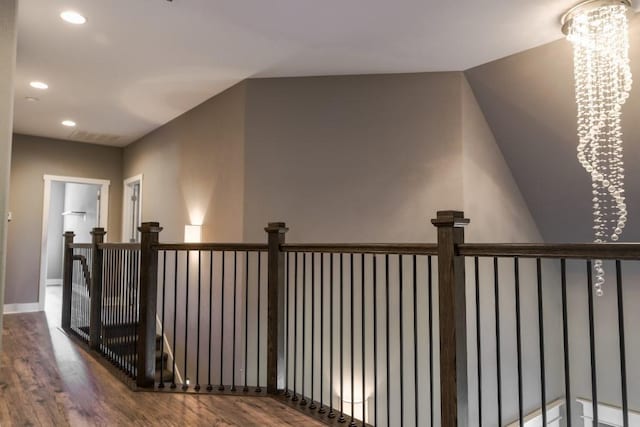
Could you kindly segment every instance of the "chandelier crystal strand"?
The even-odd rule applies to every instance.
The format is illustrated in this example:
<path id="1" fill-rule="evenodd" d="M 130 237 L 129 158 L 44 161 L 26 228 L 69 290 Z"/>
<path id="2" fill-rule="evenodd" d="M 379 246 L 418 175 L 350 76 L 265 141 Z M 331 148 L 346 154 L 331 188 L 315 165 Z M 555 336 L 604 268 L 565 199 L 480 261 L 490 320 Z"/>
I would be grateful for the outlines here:
<path id="1" fill-rule="evenodd" d="M 632 83 L 632 77 L 629 60 L 629 47 L 627 9 L 625 5 L 618 3 L 580 11 L 573 16 L 567 37 L 574 45 L 574 68 L 578 114 L 578 160 L 592 178 L 594 243 L 617 242 L 627 224 L 627 209 L 625 201 L 623 155 L 621 121 L 622 106 L 628 98 Z M 594 286 L 597 295 L 602 295 L 605 276 L 602 260 L 594 260 L 595 280 Z"/>

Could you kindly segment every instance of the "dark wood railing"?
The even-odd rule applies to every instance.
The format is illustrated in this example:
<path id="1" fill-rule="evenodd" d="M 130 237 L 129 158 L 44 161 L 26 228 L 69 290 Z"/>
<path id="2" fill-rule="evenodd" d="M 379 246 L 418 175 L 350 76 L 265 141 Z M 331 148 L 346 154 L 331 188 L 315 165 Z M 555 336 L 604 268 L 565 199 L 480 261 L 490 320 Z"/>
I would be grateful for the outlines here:
<path id="1" fill-rule="evenodd" d="M 132 378 L 139 390 L 258 395 L 272 396 L 324 422 L 384 426 L 420 426 L 523 425 L 526 416 L 538 410 L 544 426 L 549 420 L 547 404 L 565 405 L 563 418 L 568 426 L 578 419 L 571 384 L 570 329 L 572 325 L 568 312 L 577 279 L 567 277 L 567 262 L 583 262 L 587 300 L 591 392 L 594 423 L 598 423 L 598 378 L 592 268 L 592 260 L 612 260 L 608 269 L 617 297 L 617 324 L 622 425 L 629 427 L 629 392 L 627 377 L 622 261 L 640 261 L 640 244 L 469 244 L 464 242 L 464 228 L 469 222 L 460 211 L 443 211 L 432 221 L 437 230 L 437 244 L 291 244 L 285 242 L 286 224 L 269 223 L 267 244 L 159 243 L 160 225 L 152 222 L 141 225 L 141 245 L 103 243 L 104 229 L 94 229 L 92 245 L 74 245 L 72 232 L 66 234 L 62 328 L 78 336 Z M 563 390 L 550 383 L 547 373 L 549 358 L 547 336 L 551 330 L 561 330 Z M 559 326 L 544 324 L 549 308 L 544 295 L 558 291 L 560 302 Z M 535 332 L 537 358 L 535 367 L 523 355 L 526 338 Z M 514 347 L 517 372 L 507 376 L 504 355 Z M 75 261 L 81 254 L 92 267 L 89 279 Z M 515 323 L 515 344 L 504 334 Z M 535 331 L 524 316 L 535 312 Z M 538 382 L 523 374 L 538 369 Z"/>

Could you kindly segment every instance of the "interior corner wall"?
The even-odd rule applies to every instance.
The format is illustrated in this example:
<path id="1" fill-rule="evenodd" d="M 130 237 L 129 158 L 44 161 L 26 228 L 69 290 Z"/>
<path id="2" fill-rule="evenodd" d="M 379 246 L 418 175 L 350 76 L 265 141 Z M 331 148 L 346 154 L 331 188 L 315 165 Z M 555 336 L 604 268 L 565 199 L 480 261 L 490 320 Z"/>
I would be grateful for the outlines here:
<path id="1" fill-rule="evenodd" d="M 249 80 L 247 84 L 247 114 L 246 119 L 244 233 L 245 241 L 264 241 L 264 226 L 271 221 L 285 221 L 290 228 L 287 239 L 291 241 L 348 242 L 362 241 L 403 242 L 434 242 L 436 233 L 430 221 L 439 209 L 462 209 L 463 201 L 460 162 L 461 151 L 459 102 L 461 73 L 424 73 L 412 74 L 287 78 Z"/>
<path id="2" fill-rule="evenodd" d="M 202 232 L 203 241 L 242 241 L 243 196 L 244 182 L 244 137 L 245 83 L 240 83 L 189 111 L 125 148 L 124 155 L 124 178 L 143 174 L 142 191 L 142 221 L 158 221 L 164 229 L 160 237 L 161 241 L 182 242 L 184 238 L 184 226 L 188 224 L 203 225 Z"/>
<path id="3" fill-rule="evenodd" d="M 13 218 L 9 224 L 5 300 L 5 304 L 25 304 L 38 302 L 40 277 L 39 272 L 42 235 L 43 201 L 44 195 L 44 174 L 110 180 L 109 221 L 107 230 L 112 241 L 119 241 L 120 232 L 122 212 L 122 148 L 111 147 L 14 134 L 13 139 L 13 147 L 11 171 L 11 187 L 9 207 Z"/>

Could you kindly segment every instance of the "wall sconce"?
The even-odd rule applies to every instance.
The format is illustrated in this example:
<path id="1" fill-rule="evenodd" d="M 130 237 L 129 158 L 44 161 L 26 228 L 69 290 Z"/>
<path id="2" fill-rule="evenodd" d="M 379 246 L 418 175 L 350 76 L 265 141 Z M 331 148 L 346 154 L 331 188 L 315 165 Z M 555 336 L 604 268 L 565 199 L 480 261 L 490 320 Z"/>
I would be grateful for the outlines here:
<path id="1" fill-rule="evenodd" d="M 202 225 L 185 225 L 184 238 L 184 243 L 201 243 L 201 231 Z"/>

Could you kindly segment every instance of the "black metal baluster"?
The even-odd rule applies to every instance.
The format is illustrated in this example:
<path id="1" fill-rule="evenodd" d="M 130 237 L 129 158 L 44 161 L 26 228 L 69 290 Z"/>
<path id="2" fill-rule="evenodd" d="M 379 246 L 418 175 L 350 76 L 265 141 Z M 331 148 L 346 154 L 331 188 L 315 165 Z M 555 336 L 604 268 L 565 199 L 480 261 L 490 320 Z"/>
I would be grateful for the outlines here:
<path id="1" fill-rule="evenodd" d="M 429 339 L 429 386 L 430 390 L 429 394 L 430 402 L 430 425 L 433 427 L 434 423 L 434 398 L 433 394 L 434 387 L 433 374 L 434 370 L 433 355 L 433 308 L 432 293 L 433 285 L 432 262 L 432 258 L 430 255 L 428 258 L 428 325 L 429 333 L 428 331 Z M 476 271 L 476 278 L 477 276 L 477 269 Z"/>
<path id="2" fill-rule="evenodd" d="M 319 413 L 324 414 L 326 410 L 323 405 L 324 402 L 323 395 L 324 388 L 323 390 L 324 367 L 323 363 L 324 359 L 324 290 L 324 253 L 320 253 L 320 302 L 321 300 L 320 309 L 320 375 L 320 396 Z"/>
<path id="3" fill-rule="evenodd" d="M 494 275 L 495 319 L 496 347 L 497 375 L 497 392 L 498 414 L 498 425 L 502 427 L 502 386 L 501 373 L 500 326 L 499 282 L 498 263 L 498 258 L 494 257 L 493 261 L 494 269 Z"/>
<path id="4" fill-rule="evenodd" d="M 361 332 L 361 341 L 362 375 L 362 420 L 363 424 L 366 423 L 366 413 L 365 415 L 366 407 L 366 346 L 365 342 L 366 336 L 366 313 L 365 309 L 366 305 L 365 290 L 365 255 L 364 252 L 361 256 Z"/>
<path id="5" fill-rule="evenodd" d="M 338 421 L 343 424 L 346 420 L 344 414 L 344 353 L 343 349 L 344 345 L 344 261 L 343 263 L 344 254 L 340 253 L 340 278 L 339 282 L 340 286 L 340 294 L 339 298 L 340 304 L 340 328 L 339 326 L 340 348 L 340 416 Z"/>
<path id="6" fill-rule="evenodd" d="M 377 325 L 378 321 L 377 310 L 378 295 L 377 276 L 377 256 L 373 253 L 372 258 L 373 294 L 373 347 L 374 355 L 373 359 L 374 365 L 374 425 L 378 427 L 378 383 L 377 379 L 378 369 L 378 340 Z"/>
<path id="7" fill-rule="evenodd" d="M 291 253 L 286 253 L 286 273 L 285 277 L 286 283 L 285 282 L 286 292 L 286 358 L 285 381 L 285 397 L 291 397 L 289 378 L 290 360 L 290 326 L 291 318 L 290 314 L 291 310 L 290 288 L 291 284 Z"/>
<path id="8" fill-rule="evenodd" d="M 518 409 L 520 425 L 524 425 L 523 391 L 522 380 L 522 351 L 521 328 L 521 317 L 520 294 L 520 286 L 519 263 L 518 257 L 514 257 L 514 264 L 515 293 L 516 315 L 517 361 L 518 389 Z"/>
<path id="9" fill-rule="evenodd" d="M 189 319 L 189 293 L 190 285 L 189 281 L 190 271 L 190 250 L 186 250 L 186 268 L 185 289 L 186 293 L 185 300 L 185 324 L 184 351 L 184 381 L 182 386 L 182 390 L 187 390 L 189 385 L 188 369 L 188 341 Z"/>
<path id="10" fill-rule="evenodd" d="M 629 427 L 629 414 L 627 390 L 626 354 L 625 341 L 624 313 L 623 306 L 622 270 L 620 260 L 616 260 L 617 297 L 618 318 L 619 334 L 620 357 L 621 379 L 621 386 L 623 417 L 623 427 Z"/>
<path id="11" fill-rule="evenodd" d="M 207 391 L 212 391 L 213 387 L 211 379 L 211 371 L 212 349 L 212 325 L 213 303 L 213 295 L 214 273 L 213 265 L 214 261 L 214 251 L 209 251 L 210 258 L 209 267 L 209 322 L 208 345 L 208 376 Z"/>
<path id="12" fill-rule="evenodd" d="M 417 258 L 414 254 L 412 262 L 413 264 L 413 330 L 414 334 L 413 338 L 414 354 L 414 409 L 415 425 L 419 427 L 419 400 L 418 377 L 419 373 L 418 366 L 418 334 L 417 311 Z"/>
<path id="13" fill-rule="evenodd" d="M 225 387 L 224 386 L 223 370 L 224 356 L 224 315 L 225 275 L 225 268 L 226 252 L 222 250 L 221 273 L 221 300 L 220 323 L 220 372 L 219 370 L 220 378 L 220 382 L 218 388 L 219 391 L 224 391 Z"/>
<path id="14" fill-rule="evenodd" d="M 314 388 L 315 354 L 315 293 L 316 295 L 315 286 L 315 253 L 311 253 L 311 400 L 310 404 L 309 409 L 316 409 L 317 407 L 314 398 Z"/>
<path id="15" fill-rule="evenodd" d="M 387 403 L 386 409 L 387 415 L 387 426 L 391 427 L 390 416 L 391 409 L 390 398 L 390 384 L 391 380 L 390 371 L 390 341 L 389 300 L 389 255 L 385 253 L 385 296 L 386 312 L 385 316 L 386 326 L 386 330 L 385 334 L 386 340 L 386 373 Z"/>
<path id="16" fill-rule="evenodd" d="M 176 358 L 177 352 L 176 348 L 177 326 L 177 298 L 178 276 L 178 252 L 176 249 L 174 252 L 174 288 L 173 311 L 173 334 L 172 347 L 173 351 L 172 372 L 172 379 L 171 388 L 174 389 L 176 388 Z"/>
<path id="17" fill-rule="evenodd" d="M 307 288 L 306 278 L 307 252 L 303 253 L 302 280 L 302 368 L 301 377 L 302 381 L 301 400 L 300 405 L 305 406 L 307 405 L 307 401 L 305 391 L 305 377 L 306 371 L 305 367 L 306 359 L 306 295 L 306 286 Z"/>
<path id="18" fill-rule="evenodd" d="M 244 383 L 243 392 L 249 392 L 248 383 L 248 343 L 249 339 L 248 334 L 248 310 L 249 306 L 248 303 L 249 281 L 249 252 L 245 250 L 245 290 L 244 294 L 245 302 L 245 316 L 244 323 L 245 321 L 244 340 Z"/>
<path id="19" fill-rule="evenodd" d="M 122 290 L 125 300 L 125 304 L 123 314 L 123 323 L 120 332 L 121 337 L 120 338 L 121 348 L 126 349 L 121 352 L 120 367 L 126 373 L 130 374 L 131 370 L 127 367 L 129 360 L 129 355 L 131 351 L 129 347 L 130 343 L 131 321 L 131 296 L 127 288 L 127 274 L 130 274 L 130 262 L 127 250 L 121 251 L 121 253 L 124 271 L 121 273 L 122 281 Z"/>
<path id="20" fill-rule="evenodd" d="M 482 350 L 480 332 L 480 270 L 478 256 L 473 259 L 476 287 L 476 341 L 478 373 L 478 426 L 482 427 Z M 429 312 L 431 313 L 432 306 L 431 305 L 431 277 L 429 277 Z M 433 397 L 431 400 L 431 426 L 433 427 Z M 429 340 L 431 344 L 431 323 L 429 326 Z M 431 393 L 433 396 L 433 377 L 431 377 Z M 429 358 L 430 364 L 432 359 L 432 358 L 430 354 Z M 429 267 L 429 273 L 431 273 L 431 267 Z"/>
<path id="21" fill-rule="evenodd" d="M 160 361 L 161 366 L 160 370 L 161 374 L 160 375 L 159 388 L 164 388 L 164 338 L 165 334 L 164 331 L 165 319 L 166 285 L 166 256 L 167 252 L 163 250 L 162 255 L 162 296 L 161 329 L 161 346 L 160 350 L 161 354 Z"/>
<path id="22" fill-rule="evenodd" d="M 330 265 L 330 272 L 329 276 L 330 284 L 330 305 L 329 303 L 330 311 L 330 361 L 329 389 L 330 395 L 330 405 L 328 417 L 334 419 L 336 415 L 334 411 L 333 398 L 334 398 L 333 379 L 334 369 L 333 371 L 334 354 L 333 350 L 334 344 L 334 332 L 333 334 L 334 326 L 334 313 L 333 309 L 334 305 L 334 296 L 333 292 L 334 284 L 334 253 L 329 253 Z"/>
<path id="23" fill-rule="evenodd" d="M 572 426 L 572 403 L 570 383 L 570 369 L 569 346 L 568 324 L 567 305 L 567 297 L 566 264 L 566 260 L 561 258 L 561 277 L 562 299 L 563 332 L 564 357 L 565 391 L 566 408 L 567 426 Z"/>
<path id="24" fill-rule="evenodd" d="M 233 260 L 234 260 L 233 283 L 233 323 L 232 346 L 232 380 L 231 391 L 235 392 L 236 390 L 235 382 L 236 376 L 236 320 L 237 316 L 236 312 L 237 306 L 237 251 L 234 251 L 234 255 Z"/>
<path id="25" fill-rule="evenodd" d="M 198 303 L 197 314 L 197 329 L 196 352 L 196 381 L 195 390 L 198 391 L 201 389 L 200 382 L 200 347 L 201 325 L 201 269 L 202 255 L 202 251 L 198 250 L 198 294 L 197 299 Z"/>
<path id="26" fill-rule="evenodd" d="M 544 341 L 544 327 L 543 304 L 542 271 L 541 273 L 541 259 L 537 258 L 536 262 L 537 274 L 538 298 L 538 313 L 539 335 L 540 357 L 540 369 L 541 391 L 541 401 L 543 426 L 547 426 L 547 418 L 546 385 L 545 358 Z"/>
<path id="27" fill-rule="evenodd" d="M 352 252 L 350 255 L 350 355 L 351 385 L 351 419 L 350 426 L 355 426 L 354 412 L 355 406 L 354 402 L 355 400 L 354 373 L 354 363 L 355 359 L 354 354 L 354 261 L 354 255 Z"/>
<path id="28" fill-rule="evenodd" d="M 256 357 L 257 373 L 257 386 L 255 390 L 257 393 L 262 392 L 260 384 L 260 359 L 259 355 L 261 354 L 260 347 L 260 336 L 261 300 L 262 285 L 261 282 L 261 259 L 262 253 L 258 251 L 257 276 L 258 289 L 257 302 L 257 353 L 258 357 Z"/>
<path id="29" fill-rule="evenodd" d="M 298 325 L 298 317 L 297 313 L 298 301 L 298 262 L 299 254 L 296 252 L 294 252 L 294 346 L 293 353 L 294 351 L 293 366 L 293 392 L 292 401 L 298 401 L 299 399 L 297 395 L 297 347 Z"/>
<path id="30" fill-rule="evenodd" d="M 399 331 L 400 345 L 399 352 L 400 384 L 400 425 L 404 425 L 404 336 L 403 338 L 404 332 L 404 316 L 403 297 L 404 293 L 403 288 L 404 288 L 403 271 L 403 256 L 398 254 L 399 286 Z"/>
<path id="31" fill-rule="evenodd" d="M 599 419 L 598 414 L 597 380 L 596 358 L 595 349 L 595 336 L 593 294 L 592 265 L 592 260 L 587 260 L 587 280 L 588 302 L 589 327 L 590 347 L 591 377 L 592 396 L 593 426 L 598 426 Z"/>

